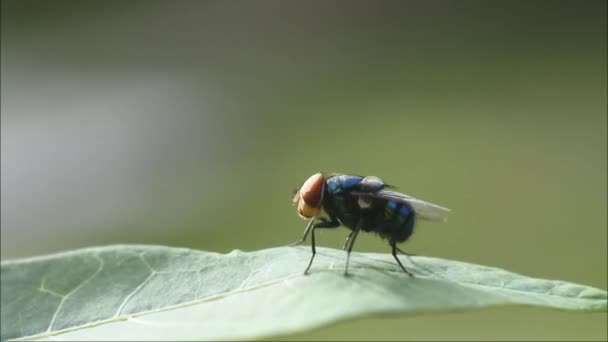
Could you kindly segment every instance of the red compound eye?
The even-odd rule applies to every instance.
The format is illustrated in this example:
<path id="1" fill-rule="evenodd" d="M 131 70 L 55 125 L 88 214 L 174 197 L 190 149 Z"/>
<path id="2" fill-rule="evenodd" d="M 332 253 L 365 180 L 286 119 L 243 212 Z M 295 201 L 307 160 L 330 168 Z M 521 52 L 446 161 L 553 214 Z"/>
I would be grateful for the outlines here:
<path id="1" fill-rule="evenodd" d="M 324 184 L 324 177 L 322 173 L 316 173 L 307 179 L 299 190 L 301 198 L 306 204 L 312 207 L 316 208 L 320 207 L 323 192 Z"/>

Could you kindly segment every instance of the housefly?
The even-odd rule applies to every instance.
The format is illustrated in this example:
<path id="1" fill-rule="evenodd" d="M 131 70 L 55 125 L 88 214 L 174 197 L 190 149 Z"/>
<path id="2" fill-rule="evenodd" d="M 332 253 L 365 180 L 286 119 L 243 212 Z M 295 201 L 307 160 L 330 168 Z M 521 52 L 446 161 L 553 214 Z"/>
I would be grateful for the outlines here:
<path id="1" fill-rule="evenodd" d="M 353 246 L 360 231 L 373 232 L 386 239 L 391 247 L 393 256 L 403 271 L 409 275 L 413 276 L 403 265 L 397 256 L 397 243 L 405 242 L 412 234 L 416 220 L 421 219 L 435 221 L 446 221 L 445 213 L 451 210 L 444 207 L 431 203 L 391 190 L 392 186 L 385 184 L 379 177 L 341 174 L 330 174 L 316 173 L 309 177 L 302 186 L 295 190 L 293 201 L 296 205 L 299 216 L 309 221 L 300 240 L 291 245 L 295 245 L 304 242 L 309 232 L 311 236 L 312 255 L 304 274 L 309 271 L 316 253 L 315 246 L 315 229 L 324 228 L 336 228 L 342 225 L 351 230 L 343 247 L 347 252 L 345 275 L 347 275 L 350 256 Z"/>

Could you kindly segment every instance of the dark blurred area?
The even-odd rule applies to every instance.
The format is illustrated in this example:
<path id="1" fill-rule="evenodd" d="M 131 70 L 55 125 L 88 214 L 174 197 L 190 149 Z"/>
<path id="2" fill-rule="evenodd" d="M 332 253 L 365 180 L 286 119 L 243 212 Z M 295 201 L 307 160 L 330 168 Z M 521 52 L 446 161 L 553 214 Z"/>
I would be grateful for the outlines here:
<path id="1" fill-rule="evenodd" d="M 163 244 L 224 252 L 234 249 L 251 250 L 282 245 L 298 239 L 306 223 L 297 217 L 290 192 L 315 171 L 377 175 L 408 194 L 452 208 L 448 224 L 420 223 L 412 239 L 401 247 L 410 252 L 501 267 L 533 276 L 577 282 L 607 289 L 607 36 L 606 1 L 125 1 L 1 1 L 1 234 L 2 260 L 88 246 L 121 243 Z M 513 308 L 420 317 L 361 320 L 288 337 L 296 339 L 522 339 L 607 340 L 606 314 L 583 315 L 534 309 Z M 360 236 L 355 251 L 389 252 L 386 243 L 371 235 Z M 348 231 L 341 229 L 319 233 L 318 244 L 339 248 Z"/>

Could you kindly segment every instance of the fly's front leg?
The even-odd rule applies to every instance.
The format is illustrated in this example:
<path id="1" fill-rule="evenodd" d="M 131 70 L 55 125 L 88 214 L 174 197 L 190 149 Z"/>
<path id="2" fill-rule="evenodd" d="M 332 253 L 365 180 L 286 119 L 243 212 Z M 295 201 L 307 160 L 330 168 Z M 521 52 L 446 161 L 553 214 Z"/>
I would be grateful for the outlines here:
<path id="1" fill-rule="evenodd" d="M 291 246 L 296 246 L 304 242 L 305 241 L 308 234 L 314 224 L 316 217 L 313 217 L 309 222 L 304 231 L 303 235 L 301 239 L 290 244 L 288 245 Z"/>
<path id="2" fill-rule="evenodd" d="M 320 228 L 336 228 L 341 224 L 334 218 L 329 219 L 325 218 L 321 218 L 319 222 L 312 224 L 311 233 L 311 243 L 312 255 L 308 265 L 303 274 L 307 274 L 312 264 L 314 258 L 316 254 L 315 229 Z"/>
<path id="3" fill-rule="evenodd" d="M 325 217 L 321 217 L 320 219 L 319 217 L 319 222 L 316 222 L 313 226 L 313 228 L 335 228 L 339 226 L 340 222 L 336 219 L 332 217 L 327 218 Z"/>

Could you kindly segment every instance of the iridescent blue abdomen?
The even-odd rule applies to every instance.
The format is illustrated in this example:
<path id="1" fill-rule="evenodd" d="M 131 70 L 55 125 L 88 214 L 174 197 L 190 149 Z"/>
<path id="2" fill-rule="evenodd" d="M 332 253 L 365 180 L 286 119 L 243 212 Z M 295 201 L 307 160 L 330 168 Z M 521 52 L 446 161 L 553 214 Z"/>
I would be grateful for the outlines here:
<path id="1" fill-rule="evenodd" d="M 406 240 L 412 235 L 415 221 L 415 214 L 413 208 L 408 204 L 391 200 L 387 200 L 382 203 L 377 204 L 385 209 L 383 210 L 375 212 L 370 219 L 371 225 L 375 227 L 374 230 L 383 237 L 390 237 L 398 242 L 402 242 Z"/>

